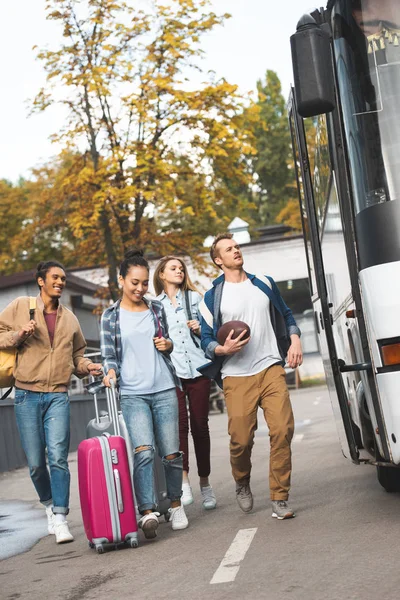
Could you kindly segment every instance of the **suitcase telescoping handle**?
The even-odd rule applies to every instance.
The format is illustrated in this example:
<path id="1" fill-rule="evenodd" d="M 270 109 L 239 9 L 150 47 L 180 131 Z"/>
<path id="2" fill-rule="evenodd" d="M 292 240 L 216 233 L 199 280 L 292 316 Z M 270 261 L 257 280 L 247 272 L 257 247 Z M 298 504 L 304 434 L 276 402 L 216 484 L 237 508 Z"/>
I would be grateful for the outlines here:
<path id="1" fill-rule="evenodd" d="M 95 415 L 96 423 L 99 424 L 100 422 L 99 412 L 98 405 L 98 404 L 97 393 L 93 394 L 93 397 L 95 409 Z M 90 381 L 93 382 L 95 381 L 95 377 L 94 376 L 90 376 Z"/>
<path id="2" fill-rule="evenodd" d="M 119 436 L 121 435 L 120 431 L 120 427 L 118 411 L 117 398 L 117 394 L 115 382 L 113 379 L 110 379 L 110 387 L 106 388 L 107 401 L 109 410 L 109 415 L 111 422 L 112 420 L 114 430 L 114 434 Z"/>
<path id="3" fill-rule="evenodd" d="M 95 408 L 95 416 L 96 422 L 99 426 L 100 422 L 100 416 L 98 406 L 98 402 L 97 395 L 96 392 L 93 396 Z M 101 356 L 101 352 L 93 352 L 91 353 L 85 354 L 85 357 L 88 358 L 97 357 Z M 91 383 L 95 381 L 95 377 L 91 374 L 89 378 Z"/>

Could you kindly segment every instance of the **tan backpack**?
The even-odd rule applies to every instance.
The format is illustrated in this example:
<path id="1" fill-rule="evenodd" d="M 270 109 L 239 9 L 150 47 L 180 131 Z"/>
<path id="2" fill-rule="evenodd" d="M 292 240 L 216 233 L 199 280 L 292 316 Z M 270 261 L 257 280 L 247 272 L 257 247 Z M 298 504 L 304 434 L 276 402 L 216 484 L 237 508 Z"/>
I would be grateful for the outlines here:
<path id="1" fill-rule="evenodd" d="M 17 348 L 16 347 L 0 350 L 0 388 L 9 388 L 7 392 L 0 398 L 0 400 L 6 399 L 9 395 L 15 382 L 13 374 L 17 356 Z M 29 300 L 30 304 L 29 311 L 30 320 L 32 320 L 36 309 L 36 298 L 30 296 Z"/>

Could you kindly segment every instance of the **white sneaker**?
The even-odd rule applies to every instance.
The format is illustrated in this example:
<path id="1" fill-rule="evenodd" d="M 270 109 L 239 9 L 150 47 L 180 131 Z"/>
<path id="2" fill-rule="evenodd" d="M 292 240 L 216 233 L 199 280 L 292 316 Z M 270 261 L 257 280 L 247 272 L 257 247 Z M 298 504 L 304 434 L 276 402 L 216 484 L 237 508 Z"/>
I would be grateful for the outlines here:
<path id="1" fill-rule="evenodd" d="M 181 501 L 184 506 L 187 506 L 193 503 L 194 499 L 193 498 L 192 489 L 189 483 L 184 482 L 183 484 L 182 482 L 182 492 Z"/>
<path id="2" fill-rule="evenodd" d="M 48 532 L 51 536 L 55 534 L 54 523 L 54 516 L 51 505 L 50 507 L 46 507 L 46 511 L 47 521 Z"/>
<path id="3" fill-rule="evenodd" d="M 170 515 L 170 520 L 172 524 L 172 530 L 181 530 L 187 528 L 189 524 L 183 505 L 173 508 L 168 508 Z"/>
<path id="4" fill-rule="evenodd" d="M 205 510 L 211 510 L 216 508 L 217 504 L 216 497 L 212 487 L 210 485 L 205 487 L 201 487 L 201 493 L 203 500 L 203 506 Z"/>
<path id="5" fill-rule="evenodd" d="M 68 523 L 66 520 L 61 522 L 57 522 L 54 519 L 54 531 L 56 538 L 56 544 L 64 543 L 68 543 L 74 541 L 74 537 L 70 532 L 68 527 Z"/>
<path id="6" fill-rule="evenodd" d="M 139 520 L 138 525 L 143 531 L 144 535 L 146 539 L 154 539 L 157 535 L 157 529 L 159 525 L 158 517 L 161 515 L 157 512 L 152 512 L 145 515 Z"/>

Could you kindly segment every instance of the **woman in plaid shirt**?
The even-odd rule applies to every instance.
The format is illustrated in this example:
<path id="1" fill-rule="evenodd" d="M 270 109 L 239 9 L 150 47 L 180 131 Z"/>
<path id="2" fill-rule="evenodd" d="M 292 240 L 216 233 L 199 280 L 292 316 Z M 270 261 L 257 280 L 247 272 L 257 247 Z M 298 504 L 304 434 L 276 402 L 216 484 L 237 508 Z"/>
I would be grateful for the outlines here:
<path id="1" fill-rule="evenodd" d="M 140 249 L 127 252 L 120 266 L 119 282 L 122 288 L 122 298 L 104 312 L 101 321 L 101 346 L 105 376 L 104 384 L 110 387 L 110 379 L 117 381 L 120 389 L 121 407 L 135 453 L 134 468 L 134 479 L 138 508 L 142 516 L 139 523 L 147 539 L 156 538 L 158 523 L 158 515 L 155 504 L 153 466 L 156 441 L 165 472 L 168 497 L 171 501 L 170 516 L 173 531 L 188 527 L 188 521 L 181 502 L 183 461 L 179 448 L 177 387 L 180 383 L 170 358 L 173 346 L 168 334 L 168 327 L 163 306 L 160 302 L 145 299 L 149 283 L 149 266 Z"/>

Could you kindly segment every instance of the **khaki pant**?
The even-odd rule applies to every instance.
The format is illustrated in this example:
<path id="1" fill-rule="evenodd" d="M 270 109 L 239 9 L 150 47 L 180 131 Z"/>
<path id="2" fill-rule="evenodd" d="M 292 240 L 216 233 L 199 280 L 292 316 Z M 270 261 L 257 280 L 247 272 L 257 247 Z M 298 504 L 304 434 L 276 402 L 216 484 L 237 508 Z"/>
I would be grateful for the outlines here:
<path id="1" fill-rule="evenodd" d="M 229 419 L 230 449 L 230 457 L 233 477 L 237 483 L 244 484 L 249 482 L 251 470 L 251 454 L 254 441 L 254 434 L 257 428 L 257 410 L 259 406 L 263 409 L 265 419 L 269 428 L 270 438 L 270 458 L 269 481 L 271 500 L 287 500 L 290 487 L 291 467 L 291 450 L 290 445 L 294 431 L 294 419 L 283 367 L 279 365 L 274 365 L 260 373 L 252 376 L 234 377 L 228 376 L 223 381 L 225 400 Z"/>

